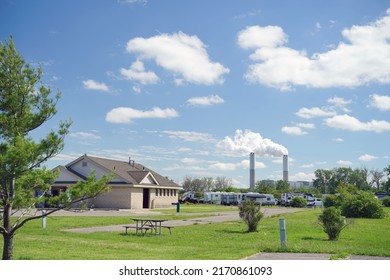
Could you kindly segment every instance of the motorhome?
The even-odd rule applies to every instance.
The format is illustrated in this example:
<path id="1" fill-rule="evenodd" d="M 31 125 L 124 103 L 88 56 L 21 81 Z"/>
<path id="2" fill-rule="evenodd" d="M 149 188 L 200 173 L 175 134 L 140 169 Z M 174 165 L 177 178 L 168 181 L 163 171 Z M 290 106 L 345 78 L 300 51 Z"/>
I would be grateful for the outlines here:
<path id="1" fill-rule="evenodd" d="M 315 195 L 306 193 L 282 193 L 281 196 L 281 205 L 284 206 L 289 206 L 291 201 L 294 197 L 303 197 L 307 202 L 307 206 L 315 206 Z"/>

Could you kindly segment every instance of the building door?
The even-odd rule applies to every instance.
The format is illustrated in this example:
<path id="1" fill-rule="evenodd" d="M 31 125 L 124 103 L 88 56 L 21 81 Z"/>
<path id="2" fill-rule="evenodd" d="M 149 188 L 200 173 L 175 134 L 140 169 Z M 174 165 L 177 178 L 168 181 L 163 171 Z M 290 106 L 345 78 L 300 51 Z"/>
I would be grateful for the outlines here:
<path id="1" fill-rule="evenodd" d="M 144 188 L 143 191 L 143 208 L 149 208 L 149 190 L 148 188 Z"/>

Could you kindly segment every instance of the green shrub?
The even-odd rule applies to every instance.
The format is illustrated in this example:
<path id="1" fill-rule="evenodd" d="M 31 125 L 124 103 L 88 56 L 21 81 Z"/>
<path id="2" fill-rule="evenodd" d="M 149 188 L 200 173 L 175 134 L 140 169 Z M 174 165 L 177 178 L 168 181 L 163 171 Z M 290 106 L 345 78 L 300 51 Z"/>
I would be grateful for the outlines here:
<path id="1" fill-rule="evenodd" d="M 330 194 L 331 195 L 327 195 L 323 200 L 323 204 L 325 208 L 333 206 L 337 208 L 341 207 L 342 201 L 342 199 L 340 195 Z"/>
<path id="2" fill-rule="evenodd" d="M 382 204 L 386 207 L 390 207 L 390 197 L 387 197 L 382 200 Z"/>
<path id="3" fill-rule="evenodd" d="M 242 220 L 247 224 L 248 228 L 248 232 L 253 232 L 257 231 L 257 228 L 258 224 L 263 216 L 260 205 L 257 205 L 255 201 L 246 200 L 244 203 L 239 206 L 239 215 Z"/>
<path id="4" fill-rule="evenodd" d="M 384 218 L 384 211 L 383 206 L 380 200 L 375 197 L 372 193 L 365 191 L 359 191 L 355 194 L 346 196 L 341 207 L 342 213 L 345 216 L 349 218 Z"/>
<path id="5" fill-rule="evenodd" d="M 307 203 L 306 199 L 302 198 L 304 197 L 296 196 L 298 197 L 294 197 L 290 202 L 290 206 L 293 207 L 297 207 L 299 208 L 306 207 Z"/>
<path id="6" fill-rule="evenodd" d="M 341 214 L 341 210 L 333 206 L 324 209 L 322 213 L 319 217 L 318 219 L 320 223 L 323 228 L 324 232 L 328 235 L 328 239 L 334 241 L 338 240 L 340 234 L 343 229 L 345 228 L 346 224 L 344 218 Z"/>

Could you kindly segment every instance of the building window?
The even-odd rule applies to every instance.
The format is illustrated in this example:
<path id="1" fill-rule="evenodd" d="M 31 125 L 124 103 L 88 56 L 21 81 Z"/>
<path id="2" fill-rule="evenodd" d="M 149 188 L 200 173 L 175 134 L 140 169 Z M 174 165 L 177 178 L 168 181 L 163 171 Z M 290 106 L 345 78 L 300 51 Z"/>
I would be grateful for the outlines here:
<path id="1" fill-rule="evenodd" d="M 82 162 L 82 167 L 87 167 L 88 165 L 89 164 L 85 161 Z"/>
<path id="2" fill-rule="evenodd" d="M 155 195 L 158 196 L 158 189 L 155 189 Z"/>
<path id="3" fill-rule="evenodd" d="M 163 192 L 163 196 L 166 196 L 166 189 L 164 189 Z"/>

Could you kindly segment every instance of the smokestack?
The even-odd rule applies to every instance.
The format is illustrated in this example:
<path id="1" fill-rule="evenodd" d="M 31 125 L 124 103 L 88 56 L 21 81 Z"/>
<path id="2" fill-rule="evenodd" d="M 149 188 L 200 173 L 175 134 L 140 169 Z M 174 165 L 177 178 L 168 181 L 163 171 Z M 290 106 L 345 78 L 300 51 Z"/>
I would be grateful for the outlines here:
<path id="1" fill-rule="evenodd" d="M 286 182 L 288 182 L 288 155 L 283 155 L 283 180 Z"/>
<path id="2" fill-rule="evenodd" d="M 252 189 L 252 191 L 255 187 L 255 155 L 252 151 L 250 154 L 250 189 Z"/>

